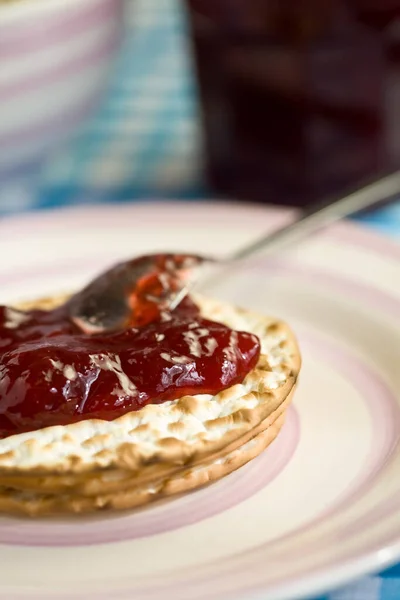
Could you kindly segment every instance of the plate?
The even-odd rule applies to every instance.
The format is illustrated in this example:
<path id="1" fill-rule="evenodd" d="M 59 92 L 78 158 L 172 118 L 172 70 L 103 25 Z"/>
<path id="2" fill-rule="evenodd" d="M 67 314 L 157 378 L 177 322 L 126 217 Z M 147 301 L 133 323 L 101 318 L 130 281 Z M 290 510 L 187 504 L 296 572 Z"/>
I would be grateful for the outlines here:
<path id="1" fill-rule="evenodd" d="M 178 600 L 268 600 L 308 597 L 344 583 L 368 571 L 382 569 L 400 558 L 400 368 L 400 246 L 353 224 L 340 224 L 272 259 L 258 256 L 239 268 L 236 277 L 220 283 L 214 294 L 254 309 L 280 316 L 290 321 L 300 340 L 304 363 L 298 392 L 281 435 L 260 457 L 227 478 L 197 492 L 130 513 L 101 515 L 76 519 L 28 520 L 0 517 L 0 599 L 61 599 L 75 597 L 103 599 Z M 117 260 L 150 251 L 185 250 L 222 256 L 292 217 L 289 213 L 261 206 L 215 203 L 153 203 L 75 208 L 6 219 L 0 222 L 0 299 L 2 303 L 74 289 Z"/>

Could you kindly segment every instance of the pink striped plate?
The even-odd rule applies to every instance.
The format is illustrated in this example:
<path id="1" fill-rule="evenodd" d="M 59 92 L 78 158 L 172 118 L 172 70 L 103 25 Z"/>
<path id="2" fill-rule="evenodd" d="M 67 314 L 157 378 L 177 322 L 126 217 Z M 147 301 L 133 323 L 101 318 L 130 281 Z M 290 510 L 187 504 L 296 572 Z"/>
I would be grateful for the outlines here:
<path id="1" fill-rule="evenodd" d="M 308 597 L 343 583 L 370 570 L 382 568 L 400 558 L 400 407 L 400 247 L 355 225 L 341 224 L 271 261 L 259 257 L 240 269 L 236 278 L 216 289 L 214 294 L 255 309 L 277 314 L 289 320 L 298 334 L 305 362 L 299 390 L 282 434 L 263 455 L 231 476 L 201 491 L 136 512 L 76 519 L 28 520 L 0 517 L 0 598 L 7 600 L 64 599 L 75 598 L 159 600 L 220 600 L 283 599 Z M 114 261 L 148 251 L 174 249 L 212 253 L 221 256 L 289 218 L 288 213 L 264 207 L 210 203 L 147 203 L 127 206 L 76 208 L 0 220 L 0 303 L 74 288 Z"/>

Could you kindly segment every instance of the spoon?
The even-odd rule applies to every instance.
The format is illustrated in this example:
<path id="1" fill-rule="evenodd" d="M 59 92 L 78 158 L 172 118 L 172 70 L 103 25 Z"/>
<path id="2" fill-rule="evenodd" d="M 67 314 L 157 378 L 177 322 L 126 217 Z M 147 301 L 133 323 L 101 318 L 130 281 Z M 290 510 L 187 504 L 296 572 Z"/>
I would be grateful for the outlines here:
<path id="1" fill-rule="evenodd" d="M 340 199 L 321 206 L 313 207 L 301 213 L 297 219 L 281 228 L 265 235 L 235 252 L 227 258 L 220 260 L 192 255 L 175 254 L 151 255 L 136 258 L 115 266 L 99 276 L 69 300 L 67 307 L 70 318 L 83 332 L 90 334 L 111 331 L 121 328 L 145 325 L 160 316 L 168 319 L 168 314 L 181 304 L 194 287 L 204 290 L 212 287 L 215 282 L 220 282 L 222 278 L 234 274 L 236 265 L 241 261 L 262 250 L 264 255 L 274 254 L 334 222 L 396 195 L 400 192 L 400 170 L 382 178 Z"/>

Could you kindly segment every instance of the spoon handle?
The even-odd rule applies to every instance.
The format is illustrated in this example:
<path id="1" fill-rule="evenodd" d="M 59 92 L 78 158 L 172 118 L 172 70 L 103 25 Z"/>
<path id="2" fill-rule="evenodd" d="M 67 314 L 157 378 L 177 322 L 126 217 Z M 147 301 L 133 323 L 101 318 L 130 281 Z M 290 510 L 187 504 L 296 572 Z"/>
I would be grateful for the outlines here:
<path id="1" fill-rule="evenodd" d="M 216 263 L 217 268 L 212 269 L 213 274 L 190 281 L 174 298 L 169 307 L 173 310 L 194 287 L 209 288 L 220 281 L 223 277 L 231 274 L 236 262 L 244 259 L 262 250 L 263 256 L 273 254 L 303 239 L 334 222 L 372 206 L 381 201 L 389 199 L 400 194 L 400 170 L 395 172 L 380 179 L 346 196 L 322 206 L 312 206 L 291 223 L 263 236 L 255 241 L 243 247 L 226 258 Z"/>
<path id="2" fill-rule="evenodd" d="M 223 262 L 241 260 L 261 250 L 266 251 L 271 254 L 302 239 L 334 222 L 372 206 L 380 201 L 388 199 L 400 193 L 400 171 L 396 171 L 340 199 L 323 206 L 313 207 L 300 215 L 298 219 L 266 235 L 237 251 Z"/>

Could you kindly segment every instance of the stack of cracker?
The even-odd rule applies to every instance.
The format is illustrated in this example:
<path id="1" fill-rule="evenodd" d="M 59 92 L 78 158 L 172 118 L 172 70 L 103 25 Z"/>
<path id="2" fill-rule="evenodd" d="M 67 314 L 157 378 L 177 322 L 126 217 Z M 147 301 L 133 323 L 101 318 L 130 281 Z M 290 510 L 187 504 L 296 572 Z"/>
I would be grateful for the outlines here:
<path id="1" fill-rule="evenodd" d="M 203 316 L 238 330 L 252 332 L 262 341 L 261 354 L 257 365 L 242 382 L 215 395 L 187 396 L 161 404 L 151 404 L 112 421 L 90 419 L 69 425 L 51 427 L 8 437 L 0 441 L 0 512 L 25 514 L 33 516 L 56 513 L 80 513 L 108 509 L 131 509 L 165 497 L 193 490 L 225 476 L 259 455 L 277 436 L 284 422 L 286 412 L 293 395 L 300 368 L 300 354 L 295 338 L 287 325 L 280 321 L 209 299 L 197 298 Z M 61 300 L 34 304 L 39 308 L 52 308 Z"/>

